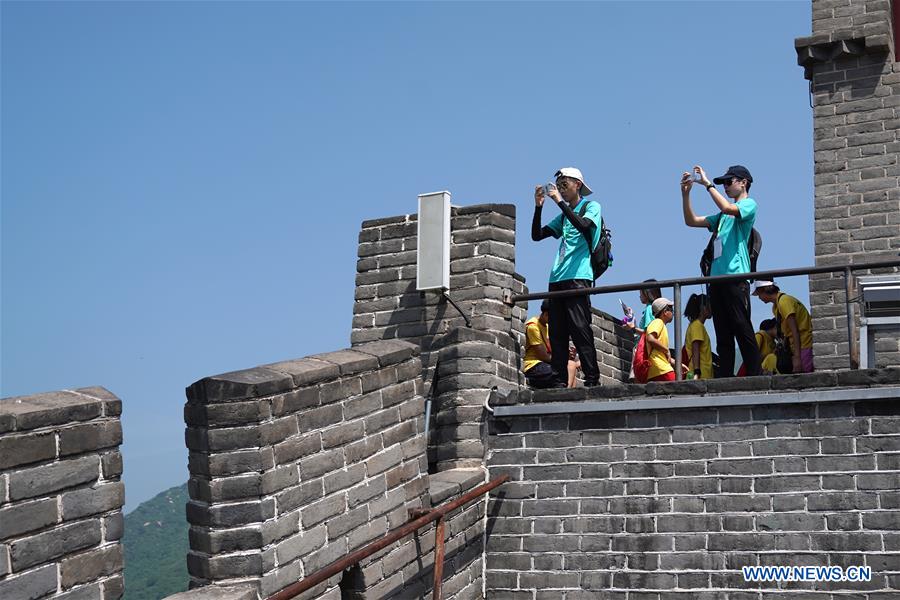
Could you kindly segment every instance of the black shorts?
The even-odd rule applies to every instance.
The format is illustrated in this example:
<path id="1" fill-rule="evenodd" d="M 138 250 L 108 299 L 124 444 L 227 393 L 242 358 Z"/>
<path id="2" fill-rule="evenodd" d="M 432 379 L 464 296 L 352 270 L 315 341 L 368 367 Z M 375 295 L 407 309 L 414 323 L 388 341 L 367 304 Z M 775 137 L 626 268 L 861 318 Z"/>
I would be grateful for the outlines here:
<path id="1" fill-rule="evenodd" d="M 556 381 L 553 375 L 552 367 L 549 363 L 541 361 L 525 372 L 526 381 L 529 386 L 535 388 L 548 388 L 553 387 Z"/>

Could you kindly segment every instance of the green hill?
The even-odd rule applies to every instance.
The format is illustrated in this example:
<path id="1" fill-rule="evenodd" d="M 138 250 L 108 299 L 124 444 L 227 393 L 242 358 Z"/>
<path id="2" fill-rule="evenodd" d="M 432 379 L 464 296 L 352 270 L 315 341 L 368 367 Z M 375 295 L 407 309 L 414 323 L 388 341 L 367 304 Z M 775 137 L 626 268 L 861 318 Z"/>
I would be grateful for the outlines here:
<path id="1" fill-rule="evenodd" d="M 125 600 L 157 600 L 188 589 L 188 576 L 186 564 L 186 556 L 188 549 L 188 526 L 185 514 L 185 505 L 188 500 L 187 484 L 165 490 L 124 516 L 125 527 L 123 540 L 125 564 Z"/>

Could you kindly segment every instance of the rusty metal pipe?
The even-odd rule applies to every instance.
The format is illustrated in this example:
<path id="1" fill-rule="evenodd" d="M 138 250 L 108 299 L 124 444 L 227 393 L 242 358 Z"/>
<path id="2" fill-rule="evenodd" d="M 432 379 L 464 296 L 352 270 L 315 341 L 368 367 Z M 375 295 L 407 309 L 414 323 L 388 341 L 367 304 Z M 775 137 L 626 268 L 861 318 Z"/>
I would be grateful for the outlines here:
<path id="1" fill-rule="evenodd" d="M 435 534 L 434 580 L 433 587 L 432 600 L 441 600 L 442 596 L 441 588 L 442 584 L 445 549 L 445 519 L 442 517 L 438 519 Z"/>
<path id="2" fill-rule="evenodd" d="M 503 475 L 477 487 L 466 494 L 450 502 L 433 509 L 426 514 L 394 530 L 381 539 L 371 543 L 361 549 L 333 562 L 312 574 L 272 595 L 266 600 L 289 600 L 348 568 L 402 538 L 410 534 L 462 506 L 471 502 L 480 496 L 494 489 L 508 480 L 509 475 Z"/>

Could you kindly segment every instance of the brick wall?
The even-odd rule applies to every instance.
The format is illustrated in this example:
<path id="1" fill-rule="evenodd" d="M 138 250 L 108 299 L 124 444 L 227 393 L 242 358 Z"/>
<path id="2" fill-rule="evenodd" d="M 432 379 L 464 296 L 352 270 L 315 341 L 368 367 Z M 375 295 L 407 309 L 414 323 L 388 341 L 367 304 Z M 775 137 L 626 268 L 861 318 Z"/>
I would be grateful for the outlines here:
<path id="1" fill-rule="evenodd" d="M 407 510 L 424 506 L 427 485 L 420 361 L 415 345 L 395 340 L 206 378 L 188 387 L 185 411 L 190 470 L 188 515 L 191 549 L 187 560 L 193 586 L 242 579 L 258 583 L 261 596 L 271 594 L 407 521 Z M 307 597 L 340 597 L 337 576 Z M 399 565 L 381 570 L 385 578 L 393 576 Z"/>
<path id="2" fill-rule="evenodd" d="M 634 334 L 622 326 L 620 320 L 600 310 L 592 309 L 592 322 L 591 326 L 595 340 L 600 371 L 600 376 L 601 385 L 611 385 L 627 381 L 628 375 L 630 371 L 633 349 L 636 339 Z"/>
<path id="3" fill-rule="evenodd" d="M 517 352 L 509 336 L 458 327 L 435 341 L 431 349 L 437 356 L 437 376 L 433 391 L 432 430 L 430 437 L 429 460 L 437 471 L 453 468 L 483 466 L 485 453 L 483 424 L 485 411 L 484 406 L 493 388 L 507 386 L 518 378 L 518 371 L 515 367 Z"/>
<path id="4" fill-rule="evenodd" d="M 484 470 L 449 470 L 431 478 L 427 474 L 421 370 L 418 346 L 398 339 L 361 344 L 351 349 L 206 378 L 188 387 L 185 411 L 190 469 L 188 519 L 190 526 L 189 570 L 192 586 L 246 582 L 264 598 L 408 522 L 410 509 L 426 508 L 484 482 Z M 301 596 L 300 598 L 374 600 L 397 594 L 424 594 L 431 588 L 434 534 L 433 525 L 403 539 Z M 485 504 L 483 500 L 449 515 L 444 578 L 447 598 L 480 598 Z M 228 590 L 203 588 L 224 598 L 242 597 L 247 588 Z"/>
<path id="5" fill-rule="evenodd" d="M 403 338 L 418 344 L 426 353 L 435 338 L 466 324 L 458 312 L 435 292 L 416 292 L 417 215 L 407 215 L 363 222 L 360 230 L 353 324 L 351 338 L 352 345 L 380 339 Z M 503 303 L 504 290 L 524 293 L 524 279 L 515 275 L 515 205 L 486 204 L 451 208 L 451 235 L 450 296 L 471 319 L 472 329 L 522 337 L 526 313 L 522 307 L 511 308 Z"/>
<path id="6" fill-rule="evenodd" d="M 812 36 L 797 39 L 795 43 L 800 63 L 812 85 L 814 126 L 815 194 L 815 253 L 817 266 L 896 258 L 900 246 L 900 63 L 893 62 L 890 0 L 813 0 Z M 846 368 L 850 351 L 847 339 L 844 283 L 841 275 L 819 275 L 810 278 L 810 295 L 816 368 Z M 900 365 L 900 339 L 894 335 L 876 341 L 879 366 Z"/>
<path id="7" fill-rule="evenodd" d="M 510 474 L 512 481 L 499 488 L 490 502 L 487 551 L 487 597 L 508 600 L 547 598 L 782 598 L 798 590 L 809 590 L 803 598 L 891 598 L 900 595 L 900 391 L 900 369 L 895 371 L 828 373 L 803 376 L 639 386 L 621 386 L 604 397 L 601 389 L 590 390 L 589 400 L 605 402 L 607 410 L 574 414 L 574 405 L 557 406 L 559 401 L 577 399 L 578 393 L 536 392 L 523 399 L 545 414 L 494 418 L 489 443 L 489 475 Z M 740 570 L 743 565 L 861 565 L 873 567 L 871 583 L 817 584 L 745 584 Z M 877 388 L 882 400 L 818 402 L 829 394 L 873 394 Z M 763 404 L 754 394 L 791 395 L 791 404 Z M 637 399 L 617 410 L 614 403 Z M 666 398 L 672 408 L 658 408 Z M 677 409 L 691 401 L 696 407 Z M 802 391 L 820 385 L 816 392 Z"/>
<path id="8" fill-rule="evenodd" d="M 355 296 L 351 337 L 352 345 L 380 339 L 404 339 L 421 346 L 426 397 L 430 393 L 438 358 L 432 347 L 433 342 L 455 329 L 467 327 L 465 320 L 456 309 L 436 292 L 417 292 L 416 285 L 417 214 L 364 221 L 360 230 Z M 505 337 L 513 342 L 512 347 L 518 350 L 524 341 L 524 325 L 527 315 L 524 307 L 510 307 L 503 303 L 504 293 L 527 293 L 524 278 L 515 273 L 515 205 L 485 204 L 451 208 L 450 296 L 470 320 L 471 329 L 493 333 L 498 338 Z M 514 373 L 510 383 L 519 384 L 520 374 Z"/>
<path id="9" fill-rule="evenodd" d="M 120 420 L 121 401 L 105 389 L 97 387 L 2 399 L 0 403 L 0 598 L 20 600 L 45 597 L 114 600 L 123 595 L 121 538 L 123 531 L 124 488 L 121 482 L 122 458 L 119 449 L 122 439 Z"/>
<path id="10" fill-rule="evenodd" d="M 388 554 L 378 559 L 382 553 L 375 555 L 376 560 L 366 560 L 348 571 L 341 588 L 343 593 L 342 600 L 382 600 L 388 598 L 430 598 L 433 582 L 435 528 L 434 524 L 421 528 L 417 534 L 406 538 Z M 483 497 L 477 501 L 450 513 L 445 518 L 445 556 L 442 583 L 442 597 L 448 600 L 470 600 L 483 598 L 483 575 L 484 529 L 487 499 Z M 429 497 L 433 506 L 449 501 L 484 482 L 485 469 L 450 469 L 429 477 Z"/>

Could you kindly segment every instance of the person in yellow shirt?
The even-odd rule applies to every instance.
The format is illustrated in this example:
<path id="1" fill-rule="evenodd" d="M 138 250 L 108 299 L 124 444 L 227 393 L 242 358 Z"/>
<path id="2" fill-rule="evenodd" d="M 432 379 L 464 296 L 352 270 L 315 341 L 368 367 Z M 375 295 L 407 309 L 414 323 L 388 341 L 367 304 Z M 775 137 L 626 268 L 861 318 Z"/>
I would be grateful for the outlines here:
<path id="1" fill-rule="evenodd" d="M 653 301 L 651 308 L 655 319 L 647 326 L 645 344 L 650 350 L 649 359 L 650 365 L 648 375 L 648 381 L 655 381 L 659 382 L 675 380 L 674 366 L 675 362 L 670 353 L 667 326 L 674 318 L 674 310 L 672 301 L 662 297 Z"/>
<path id="2" fill-rule="evenodd" d="M 530 318 L 525 324 L 526 344 L 523 369 L 528 385 L 535 388 L 575 387 L 576 373 L 581 364 L 575 356 L 574 349 L 570 347 L 570 354 L 567 369 L 567 386 L 557 385 L 551 366 L 551 349 L 548 326 L 549 320 L 549 299 L 542 300 L 540 316 Z"/>
<path id="3" fill-rule="evenodd" d="M 766 319 L 761 322 L 759 328 L 755 335 L 762 359 L 762 369 L 765 374 L 773 374 L 777 372 L 777 359 L 775 353 L 775 338 L 777 334 L 777 323 L 776 319 Z"/>
<path id="4" fill-rule="evenodd" d="M 710 338 L 705 326 L 705 322 L 711 315 L 710 303 L 707 294 L 692 294 L 685 307 L 684 315 L 690 322 L 687 329 L 685 339 L 685 346 L 687 357 L 688 379 L 713 379 L 713 364 Z"/>
<path id="5" fill-rule="evenodd" d="M 760 324 L 759 329 L 755 334 L 756 343 L 760 353 L 762 374 L 767 375 L 771 375 L 777 373 L 777 357 L 775 353 L 776 346 L 775 339 L 777 335 L 777 323 L 776 319 L 765 319 Z M 742 364 L 737 374 L 738 377 L 743 377 L 747 375 L 745 365 Z"/>
<path id="6" fill-rule="evenodd" d="M 773 304 L 773 314 L 782 333 L 790 344 L 792 373 L 809 373 L 814 371 L 811 320 L 808 310 L 797 298 L 781 292 L 779 287 L 772 281 L 759 280 L 754 282 L 753 289 L 753 295 L 757 296 L 763 302 Z"/>

